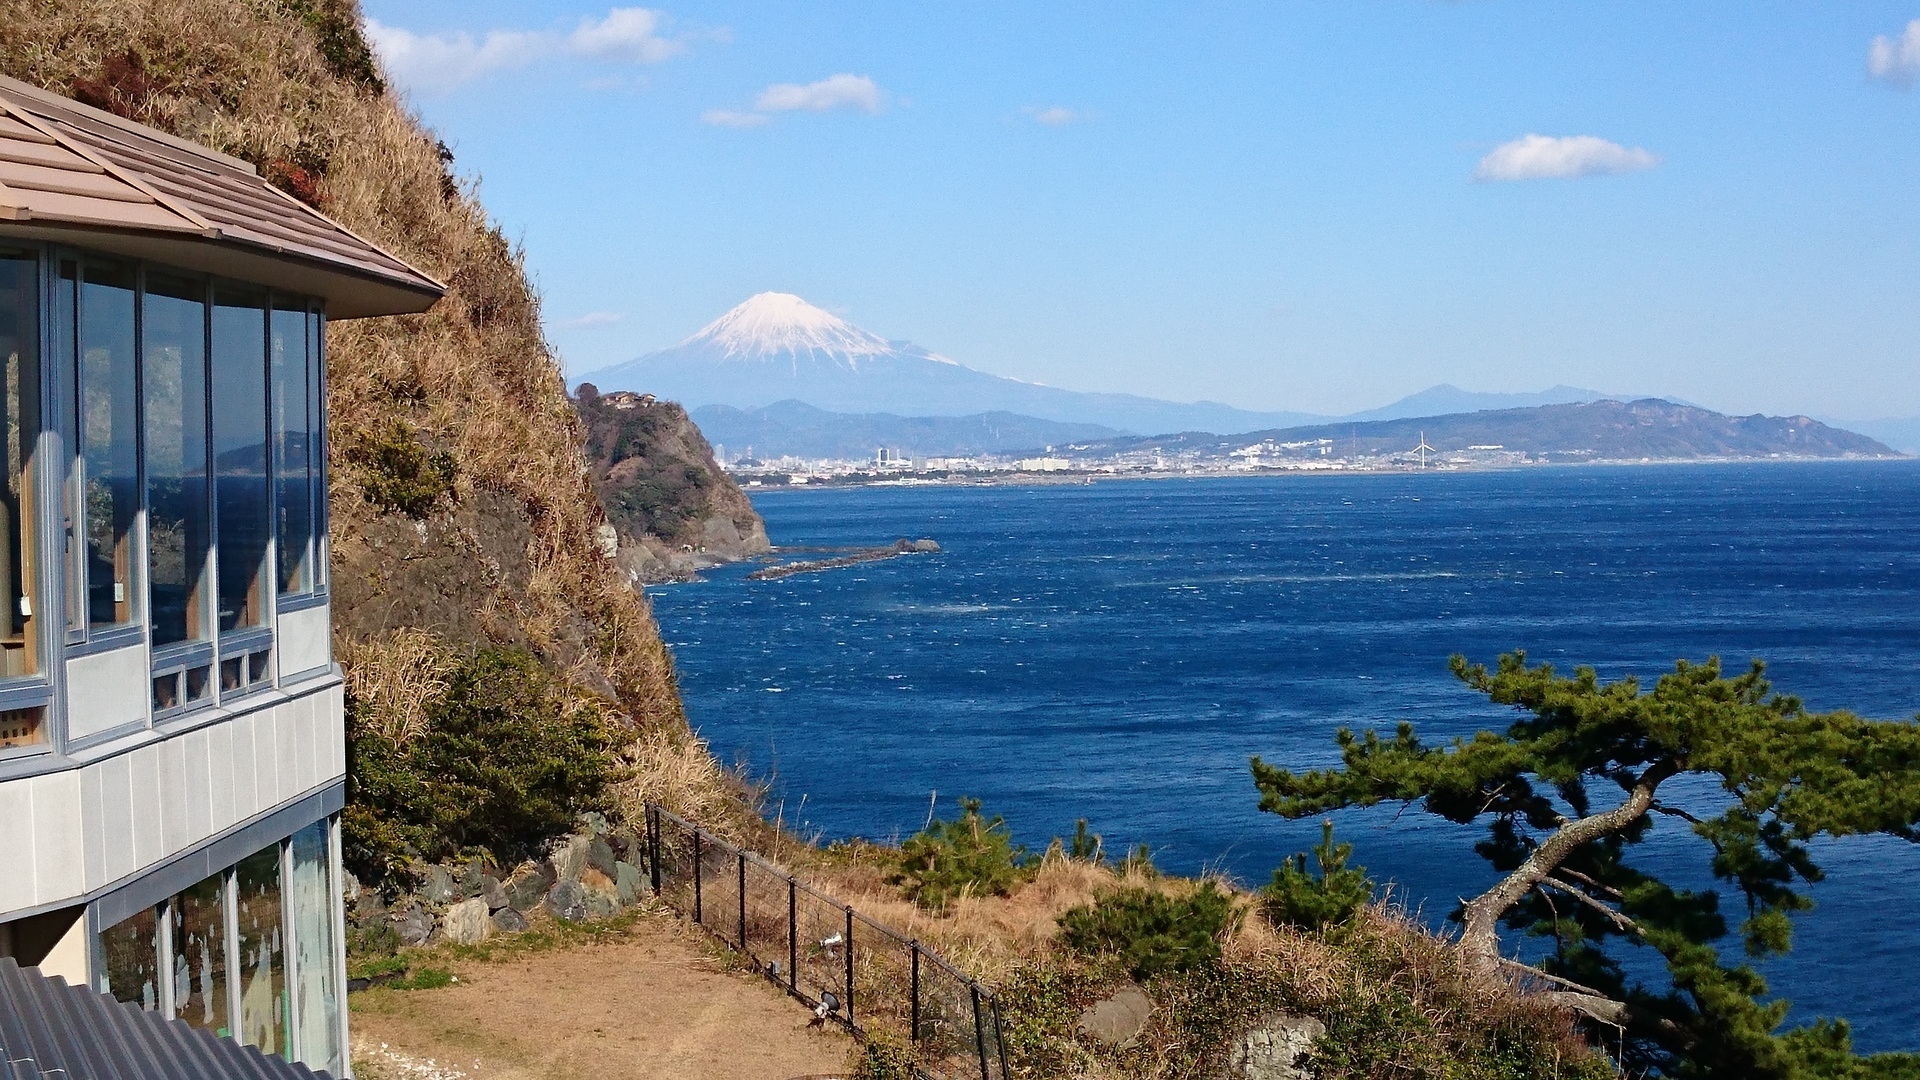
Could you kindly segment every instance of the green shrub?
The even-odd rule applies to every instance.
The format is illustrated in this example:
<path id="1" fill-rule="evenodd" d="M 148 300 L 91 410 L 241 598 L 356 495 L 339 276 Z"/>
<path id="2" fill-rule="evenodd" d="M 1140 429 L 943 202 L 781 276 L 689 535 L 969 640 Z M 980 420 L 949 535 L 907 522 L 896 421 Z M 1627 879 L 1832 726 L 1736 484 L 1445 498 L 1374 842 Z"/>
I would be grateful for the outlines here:
<path id="1" fill-rule="evenodd" d="M 357 472 L 366 500 L 375 507 L 417 518 L 424 517 L 452 495 L 457 468 L 454 457 L 446 451 L 434 452 L 424 445 L 411 425 L 397 417 L 383 427 L 345 439 L 340 457 Z"/>
<path id="2" fill-rule="evenodd" d="M 1134 979 L 1144 981 L 1162 973 L 1185 971 L 1217 961 L 1221 955 L 1220 940 L 1234 919 L 1234 899 L 1212 882 L 1205 882 L 1185 895 L 1176 897 L 1146 888 L 1124 888 L 1098 897 L 1094 904 L 1075 908 L 1061 916 L 1059 940 L 1069 951 L 1088 957 L 1118 956 Z"/>
<path id="3" fill-rule="evenodd" d="M 846 1068 L 848 1080 L 917 1080 L 922 1075 L 920 1058 L 912 1045 L 903 1039 L 883 1031 L 873 1031 L 850 1050 Z"/>
<path id="4" fill-rule="evenodd" d="M 963 895 L 1005 895 L 1024 877 L 1027 861 L 1026 850 L 1012 845 L 1003 817 L 983 818 L 979 799 L 961 798 L 961 816 L 954 821 L 938 820 L 903 843 L 898 868 L 887 877 L 912 901 L 939 911 Z"/>
<path id="5" fill-rule="evenodd" d="M 1263 907 L 1268 918 L 1277 924 L 1319 929 L 1346 922 L 1370 900 L 1375 886 L 1362 867 L 1346 867 L 1346 862 L 1352 853 L 1352 844 L 1334 844 L 1332 820 L 1323 821 L 1323 839 L 1311 852 L 1319 870 L 1317 875 L 1308 870 L 1309 853 L 1298 853 L 1275 870 L 1272 881 L 1262 890 Z"/>
<path id="6" fill-rule="evenodd" d="M 350 868 L 367 883 L 382 882 L 415 857 L 433 861 L 473 853 L 509 865 L 535 852 L 546 840 L 566 832 L 583 812 L 605 808 L 608 788 L 619 768 L 611 719 L 602 709 L 575 707 L 566 688 L 529 654 L 511 650 L 481 650 L 461 658 L 449 676 L 446 692 L 424 708 L 425 724 L 399 741 L 363 719 L 358 703 L 350 699 L 348 710 L 349 797 L 342 823 Z"/>

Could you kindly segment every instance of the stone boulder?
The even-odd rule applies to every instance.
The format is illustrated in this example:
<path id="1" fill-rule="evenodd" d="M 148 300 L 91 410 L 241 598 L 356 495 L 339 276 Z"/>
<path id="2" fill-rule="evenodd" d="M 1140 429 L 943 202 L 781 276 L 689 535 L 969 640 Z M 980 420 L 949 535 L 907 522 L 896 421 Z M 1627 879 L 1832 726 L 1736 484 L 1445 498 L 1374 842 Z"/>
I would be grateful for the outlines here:
<path id="1" fill-rule="evenodd" d="M 504 885 L 510 907 L 522 912 L 531 911 L 538 906 L 559 878 L 551 864 L 541 861 L 523 864 Z"/>
<path id="2" fill-rule="evenodd" d="M 425 944 L 433 932 L 435 921 L 432 915 L 416 903 L 404 911 L 391 916 L 391 922 L 403 945 L 410 946 L 417 946 Z"/>
<path id="3" fill-rule="evenodd" d="M 1137 986 L 1129 984 L 1083 1010 L 1079 1018 L 1079 1030 L 1101 1043 L 1116 1048 L 1125 1048 L 1133 1045 L 1145 1027 L 1153 1009 L 1152 1000 Z"/>
<path id="4" fill-rule="evenodd" d="M 492 934 L 493 928 L 485 900 L 478 898 L 471 898 L 451 905 L 444 916 L 441 929 L 445 939 L 461 945 L 478 945 Z"/>
<path id="5" fill-rule="evenodd" d="M 490 912 L 512 907 L 511 900 L 499 880 L 491 875 L 486 875 L 482 879 L 478 895 L 485 903 Z"/>
<path id="6" fill-rule="evenodd" d="M 589 844 L 587 850 L 587 865 L 603 874 L 611 881 L 616 879 L 616 856 L 613 848 L 606 838 L 594 835 Z"/>
<path id="7" fill-rule="evenodd" d="M 589 851 L 593 844 L 593 837 L 576 834 L 556 843 L 550 857 L 553 871 L 560 882 L 577 882 L 588 865 Z"/>
<path id="8" fill-rule="evenodd" d="M 649 884 L 638 867 L 626 862 L 619 862 L 615 868 L 616 896 L 622 905 L 631 905 L 641 901 Z"/>
<path id="9" fill-rule="evenodd" d="M 428 904 L 439 905 L 450 903 L 456 896 L 455 880 L 451 871 L 441 865 L 430 865 L 425 868 L 420 895 Z"/>
<path id="10" fill-rule="evenodd" d="M 589 915 L 587 889 L 577 881 L 561 880 L 554 885 L 547 895 L 545 902 L 547 908 L 556 918 L 569 922 L 579 922 Z"/>
<path id="11" fill-rule="evenodd" d="M 1312 1080 L 1312 1073 L 1305 1065 L 1315 1043 L 1326 1034 L 1326 1028 L 1318 1019 L 1282 1012 L 1267 1015 L 1245 1033 L 1235 1045 L 1230 1058 L 1230 1076 L 1236 1080 Z"/>
<path id="12" fill-rule="evenodd" d="M 512 907 L 505 907 L 492 914 L 491 920 L 495 929 L 503 933 L 515 933 L 526 930 L 529 926 L 526 917 Z"/>
<path id="13" fill-rule="evenodd" d="M 923 538 L 912 541 L 908 548 L 912 553 L 939 553 L 942 549 L 937 542 L 929 538 Z"/>

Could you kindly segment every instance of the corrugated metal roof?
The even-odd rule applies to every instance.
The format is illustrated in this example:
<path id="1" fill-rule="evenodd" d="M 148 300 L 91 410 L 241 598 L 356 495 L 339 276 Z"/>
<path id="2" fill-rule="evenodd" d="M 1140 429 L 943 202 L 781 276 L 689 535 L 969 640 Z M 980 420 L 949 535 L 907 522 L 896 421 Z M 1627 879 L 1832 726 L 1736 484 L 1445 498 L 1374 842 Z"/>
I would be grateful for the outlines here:
<path id="1" fill-rule="evenodd" d="M 189 1025 L 65 982 L 63 978 L 42 976 L 36 968 L 20 968 L 13 959 L 0 957 L 0 1078 L 16 1080 L 178 1080 L 191 1077 L 212 1080 L 306 1080 L 327 1075 Z"/>
<path id="2" fill-rule="evenodd" d="M 175 263 L 326 296 L 336 317 L 422 311 L 446 291 L 438 281 L 263 180 L 250 164 L 14 80 L 0 76 L 0 234 L 43 236 L 63 225 L 88 231 L 85 246 L 103 246 L 102 238 L 123 232 L 166 241 Z M 272 272 L 260 270 L 259 257 L 302 264 L 307 272 L 291 281 L 274 280 Z M 194 246 L 255 256 L 251 262 L 192 259 Z M 106 242 L 107 249 L 156 258 L 152 245 L 134 251 Z"/>

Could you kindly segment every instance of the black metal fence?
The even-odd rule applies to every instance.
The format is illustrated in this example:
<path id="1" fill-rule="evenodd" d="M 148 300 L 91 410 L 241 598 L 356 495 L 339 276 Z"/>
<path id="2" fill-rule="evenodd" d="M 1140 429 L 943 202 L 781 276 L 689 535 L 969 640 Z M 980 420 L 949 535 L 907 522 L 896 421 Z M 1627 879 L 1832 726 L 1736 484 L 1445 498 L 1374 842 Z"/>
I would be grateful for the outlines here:
<path id="1" fill-rule="evenodd" d="M 933 1080 L 1004 1080 L 1008 1076 L 997 1005 L 991 993 L 915 940 L 900 935 L 752 853 L 731 844 L 659 806 L 647 806 L 649 861 L 653 891 L 749 960 L 761 972 L 792 995 L 862 1039 L 882 1030 L 917 1047 L 923 1074 Z"/>

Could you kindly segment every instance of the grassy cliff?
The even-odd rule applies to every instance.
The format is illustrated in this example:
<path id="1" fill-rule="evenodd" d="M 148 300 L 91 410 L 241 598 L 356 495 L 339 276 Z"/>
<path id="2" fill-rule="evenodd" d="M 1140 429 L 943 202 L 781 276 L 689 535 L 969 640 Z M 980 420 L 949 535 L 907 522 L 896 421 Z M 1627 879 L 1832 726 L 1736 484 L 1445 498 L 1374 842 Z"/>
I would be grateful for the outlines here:
<path id="1" fill-rule="evenodd" d="M 465 657 L 484 652 L 530 657 L 553 678 L 555 710 L 566 716 L 587 708 L 606 715 L 629 766 L 623 796 L 662 795 L 695 808 L 718 791 L 718 772 L 687 733 L 667 654 L 643 597 L 602 551 L 595 537 L 606 521 L 582 450 L 583 432 L 541 330 L 539 305 L 518 252 L 481 208 L 474 184 L 454 172 L 450 154 L 384 84 L 350 0 L 0 0 L 0 72 L 244 158 L 276 184 L 450 285 L 447 297 L 425 314 L 336 324 L 330 328 L 332 566 L 336 636 L 359 726 L 404 741 L 416 738 Z"/>

